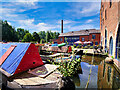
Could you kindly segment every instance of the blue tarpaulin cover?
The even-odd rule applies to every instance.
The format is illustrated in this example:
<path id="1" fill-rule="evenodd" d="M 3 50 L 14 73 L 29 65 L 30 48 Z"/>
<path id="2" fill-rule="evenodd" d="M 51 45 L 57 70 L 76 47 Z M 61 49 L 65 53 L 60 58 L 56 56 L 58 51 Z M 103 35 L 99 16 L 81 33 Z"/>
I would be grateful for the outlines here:
<path id="1" fill-rule="evenodd" d="M 54 46 L 58 46 L 57 42 L 56 44 L 52 44 L 51 46 L 53 47 Z"/>
<path id="2" fill-rule="evenodd" d="M 13 74 L 16 70 L 20 62 L 25 54 L 27 50 L 30 45 L 30 43 L 10 43 L 4 44 L 0 43 L 0 45 L 2 48 L 0 51 L 0 58 L 1 58 L 3 54 L 4 56 L 4 54 L 11 46 L 12 45 L 17 45 L 17 47 L 15 47 L 15 48 L 3 63 L 0 67 L 1 68 L 5 70 L 7 72 L 11 74 Z"/>

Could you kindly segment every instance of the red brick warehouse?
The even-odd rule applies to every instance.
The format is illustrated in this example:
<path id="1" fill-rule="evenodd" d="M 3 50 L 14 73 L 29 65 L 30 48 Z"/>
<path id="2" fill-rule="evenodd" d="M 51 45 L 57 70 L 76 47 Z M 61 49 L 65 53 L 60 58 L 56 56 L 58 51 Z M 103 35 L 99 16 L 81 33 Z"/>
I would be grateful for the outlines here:
<path id="1" fill-rule="evenodd" d="M 100 22 L 101 38 L 101 44 L 103 47 L 106 53 L 108 52 L 110 56 L 112 56 L 118 60 L 120 61 L 120 0 L 115 1 L 111 0 L 110 0 L 106 2 L 103 0 L 101 2 L 100 17 Z"/>
<path id="2" fill-rule="evenodd" d="M 79 41 L 83 42 L 87 41 L 91 41 L 94 45 L 99 45 L 100 43 L 100 37 L 101 35 L 100 30 L 92 29 L 87 29 L 85 30 L 75 31 L 64 33 L 62 33 L 60 34 L 58 39 L 53 42 L 55 43 L 59 43 L 57 44 L 62 43 L 66 43 L 66 41 L 67 41 L 69 45 L 73 45 L 75 43 L 73 42 Z"/>

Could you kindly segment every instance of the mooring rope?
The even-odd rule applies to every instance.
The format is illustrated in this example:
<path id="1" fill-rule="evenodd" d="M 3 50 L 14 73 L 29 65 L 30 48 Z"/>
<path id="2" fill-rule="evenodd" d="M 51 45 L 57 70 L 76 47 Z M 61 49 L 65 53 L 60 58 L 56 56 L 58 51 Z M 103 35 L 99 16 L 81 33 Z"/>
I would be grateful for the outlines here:
<path id="1" fill-rule="evenodd" d="M 92 67 L 94 59 L 94 48 L 93 50 L 93 54 L 91 64 L 90 71 L 87 83 L 85 89 L 87 89 L 89 84 L 91 72 L 92 72 Z"/>

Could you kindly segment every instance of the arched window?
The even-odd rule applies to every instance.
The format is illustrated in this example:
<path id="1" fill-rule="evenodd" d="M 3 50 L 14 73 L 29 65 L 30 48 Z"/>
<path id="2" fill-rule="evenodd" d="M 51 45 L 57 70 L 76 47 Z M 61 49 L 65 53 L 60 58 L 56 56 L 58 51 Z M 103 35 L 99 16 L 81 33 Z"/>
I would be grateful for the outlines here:
<path id="1" fill-rule="evenodd" d="M 107 30 L 105 28 L 105 51 L 107 54 Z"/>
<path id="2" fill-rule="evenodd" d="M 109 54 L 112 55 L 113 55 L 113 39 L 114 38 L 110 37 L 109 50 Z"/>
<path id="3" fill-rule="evenodd" d="M 119 24 L 118 32 L 117 32 L 116 45 L 116 57 L 120 62 L 120 26 Z"/>

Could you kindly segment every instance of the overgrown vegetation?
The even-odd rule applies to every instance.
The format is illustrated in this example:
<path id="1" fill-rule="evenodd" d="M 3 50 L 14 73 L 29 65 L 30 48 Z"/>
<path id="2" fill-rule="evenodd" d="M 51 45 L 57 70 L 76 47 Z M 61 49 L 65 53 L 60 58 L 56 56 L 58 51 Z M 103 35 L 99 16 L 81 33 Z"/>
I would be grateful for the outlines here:
<path id="1" fill-rule="evenodd" d="M 58 69 L 64 77 L 68 77 L 67 76 L 71 77 L 79 72 L 80 72 L 80 65 L 81 59 L 79 58 L 75 58 L 75 54 L 74 47 L 72 47 L 72 57 L 69 61 L 68 59 L 67 61 L 62 59 L 62 57 L 63 57 L 65 56 L 61 55 L 61 62 L 57 63 L 53 62 L 55 61 L 48 60 L 49 62 L 55 65 L 58 65 L 60 67 Z M 70 53 L 69 54 L 70 56 Z"/>
<path id="2" fill-rule="evenodd" d="M 56 65 L 60 66 L 59 67 L 58 69 L 64 77 L 68 77 L 67 76 L 71 77 L 77 73 L 79 70 L 80 72 L 80 62 L 81 62 L 80 58 L 78 59 L 72 59 L 68 61 L 63 61 L 61 58 L 61 62 L 60 62 L 56 64 L 54 64 L 56 63 L 49 60 L 48 61 L 53 64 Z"/>

